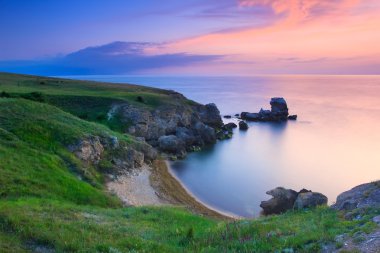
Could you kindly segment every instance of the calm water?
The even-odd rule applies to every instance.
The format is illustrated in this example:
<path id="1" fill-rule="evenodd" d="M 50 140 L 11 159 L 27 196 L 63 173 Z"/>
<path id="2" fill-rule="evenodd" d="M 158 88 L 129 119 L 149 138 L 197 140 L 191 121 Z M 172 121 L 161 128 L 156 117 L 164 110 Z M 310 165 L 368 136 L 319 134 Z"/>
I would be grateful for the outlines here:
<path id="1" fill-rule="evenodd" d="M 255 216 L 260 212 L 259 203 L 269 197 L 264 194 L 267 190 L 280 186 L 296 189 L 306 188 L 326 194 L 330 203 L 335 201 L 337 194 L 359 184 L 380 179 L 380 76 L 271 76 L 249 77 L 152 77 L 130 76 L 85 76 L 80 79 L 136 83 L 179 91 L 192 99 L 202 103 L 215 102 L 223 114 L 234 114 L 243 111 L 257 112 L 261 107 L 270 108 L 269 103 L 270 97 L 281 96 L 286 98 L 291 113 L 298 114 L 299 120 L 295 122 L 281 123 L 249 123 L 250 129 L 246 132 L 235 131 L 233 139 L 220 142 L 213 147 L 201 152 L 190 154 L 187 159 L 171 163 L 172 171 L 193 194 L 207 204 L 219 210 L 247 217 Z"/>

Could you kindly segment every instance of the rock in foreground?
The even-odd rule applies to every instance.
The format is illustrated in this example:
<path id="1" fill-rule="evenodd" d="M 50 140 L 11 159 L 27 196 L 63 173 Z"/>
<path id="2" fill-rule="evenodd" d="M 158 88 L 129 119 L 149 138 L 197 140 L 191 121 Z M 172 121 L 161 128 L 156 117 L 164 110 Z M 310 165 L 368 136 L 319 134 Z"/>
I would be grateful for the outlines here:
<path id="1" fill-rule="evenodd" d="M 306 192 L 304 193 L 299 193 L 296 200 L 294 204 L 294 209 L 299 209 L 310 208 L 322 205 L 326 205 L 328 200 L 327 197 L 320 193 L 312 192 Z"/>
<path id="2" fill-rule="evenodd" d="M 380 181 L 364 184 L 355 187 L 348 191 L 341 193 L 337 198 L 336 203 L 331 207 L 337 210 L 345 211 L 349 211 L 353 210 L 357 208 L 362 208 L 375 207 L 380 208 Z"/>
<path id="3" fill-rule="evenodd" d="M 301 191 L 297 192 L 291 189 L 286 189 L 282 187 L 278 187 L 274 189 L 267 192 L 267 194 L 274 197 L 267 201 L 262 201 L 260 205 L 263 209 L 263 214 L 267 215 L 274 214 L 280 214 L 289 210 L 294 209 L 299 209 L 310 208 L 318 206 L 327 204 L 327 197 L 322 194 L 303 189 Z"/>
<path id="4" fill-rule="evenodd" d="M 265 215 L 274 214 L 279 214 L 293 208 L 293 205 L 297 197 L 298 193 L 295 191 L 290 189 L 286 189 L 282 187 L 278 187 L 274 189 L 267 192 L 265 193 L 274 197 L 270 199 L 271 200 L 261 202 L 260 207 L 263 208 L 263 212 Z"/>

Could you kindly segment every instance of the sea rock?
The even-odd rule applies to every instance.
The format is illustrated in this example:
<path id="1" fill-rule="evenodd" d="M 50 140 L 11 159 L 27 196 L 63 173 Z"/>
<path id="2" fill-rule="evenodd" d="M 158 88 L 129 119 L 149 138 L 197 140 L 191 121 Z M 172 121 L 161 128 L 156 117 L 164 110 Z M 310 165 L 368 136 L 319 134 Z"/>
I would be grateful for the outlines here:
<path id="1" fill-rule="evenodd" d="M 303 192 L 298 194 L 297 198 L 294 203 L 294 209 L 299 209 L 310 208 L 322 205 L 326 205 L 328 200 L 326 196 L 320 193 L 312 192 Z"/>
<path id="2" fill-rule="evenodd" d="M 200 114 L 200 118 L 203 123 L 211 127 L 216 128 L 220 128 L 223 126 L 223 122 L 221 118 L 220 112 L 216 105 L 213 103 L 209 103 L 211 104 L 206 104 L 205 106 L 201 107 Z"/>
<path id="3" fill-rule="evenodd" d="M 243 121 L 240 121 L 239 124 L 239 129 L 242 130 L 248 130 L 248 128 L 249 128 L 247 123 Z"/>
<path id="4" fill-rule="evenodd" d="M 284 98 L 280 97 L 274 97 L 273 99 L 272 97 L 270 102 L 271 108 L 271 112 L 274 113 L 279 113 L 288 114 L 288 109 L 287 104 Z"/>
<path id="5" fill-rule="evenodd" d="M 223 126 L 223 129 L 230 131 L 232 131 L 232 129 L 237 128 L 237 125 L 235 123 L 231 122 L 229 123 L 228 123 Z"/>
<path id="6" fill-rule="evenodd" d="M 354 209 L 360 208 L 366 208 L 371 207 L 376 208 L 380 208 L 380 181 L 375 181 L 377 182 L 368 183 L 357 186 L 348 191 L 344 192 L 338 196 L 336 202 L 332 207 L 337 210 L 346 211 L 350 211 Z"/>
<path id="7" fill-rule="evenodd" d="M 288 120 L 297 120 L 297 117 L 299 116 L 295 115 L 289 115 L 288 118 Z"/>
<path id="8" fill-rule="evenodd" d="M 200 136 L 201 140 L 198 141 L 202 141 L 206 144 L 211 144 L 216 142 L 216 134 L 215 129 L 201 122 L 197 122 L 195 125 L 194 130 L 196 134 Z"/>
<path id="9" fill-rule="evenodd" d="M 275 214 L 279 214 L 293 208 L 293 206 L 298 194 L 297 192 L 291 189 L 286 189 L 282 187 L 278 187 L 274 189 L 267 192 L 265 193 L 274 197 L 270 199 L 271 200 L 261 202 L 260 207 L 263 208 L 263 213 L 266 215 Z"/>
<path id="10" fill-rule="evenodd" d="M 257 113 L 242 112 L 241 114 L 241 118 L 248 121 L 284 121 L 288 120 L 288 116 L 289 116 L 287 104 L 284 98 L 280 97 L 274 97 L 276 98 L 271 98 L 270 104 L 271 106 L 271 110 L 268 110 L 262 109 Z M 297 117 L 296 115 L 292 115 L 289 119 L 296 119 Z"/>
<path id="11" fill-rule="evenodd" d="M 249 121 L 260 121 L 261 117 L 259 113 L 252 113 L 246 112 L 242 112 L 240 116 L 241 116 L 242 119 Z"/>
<path id="12" fill-rule="evenodd" d="M 230 119 L 233 117 L 230 115 L 224 115 L 223 118 Z"/>

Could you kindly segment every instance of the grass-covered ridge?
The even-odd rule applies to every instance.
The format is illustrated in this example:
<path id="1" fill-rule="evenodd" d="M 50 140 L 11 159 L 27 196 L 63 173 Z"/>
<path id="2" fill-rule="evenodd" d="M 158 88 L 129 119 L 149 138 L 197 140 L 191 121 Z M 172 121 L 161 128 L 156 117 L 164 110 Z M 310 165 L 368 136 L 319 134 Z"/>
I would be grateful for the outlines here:
<path id="1" fill-rule="evenodd" d="M 173 95 L 173 91 L 164 90 L 155 88 L 128 84 L 120 84 L 75 80 L 54 78 L 12 74 L 0 72 L 0 97 L 24 98 L 49 104 L 56 106 L 67 112 L 86 120 L 104 124 L 114 130 L 121 132 L 125 132 L 125 126 L 122 125 L 117 116 L 109 121 L 107 115 L 113 105 L 119 104 L 125 102 L 150 109 L 174 103 Z M 188 100 L 182 100 L 183 103 L 193 104 L 195 102 Z M 144 101 L 139 101 L 140 97 Z"/>
<path id="2" fill-rule="evenodd" d="M 106 107 L 116 99 L 126 100 L 136 104 L 135 95 L 142 92 L 147 101 L 159 101 L 159 103 L 171 103 L 165 91 L 135 86 L 112 85 L 96 83 L 0 74 L 0 93 L 4 91 L 0 103 L 0 252 L 191 252 L 280 252 L 284 250 L 300 252 L 318 252 L 324 244 L 332 242 L 335 236 L 344 233 L 354 233 L 358 231 L 370 232 L 374 225 L 370 218 L 380 214 L 378 210 L 369 210 L 360 221 L 346 221 L 337 212 L 327 208 L 289 212 L 283 215 L 262 218 L 254 220 L 222 221 L 192 214 L 183 208 L 175 207 L 133 207 L 123 208 L 118 200 L 106 192 L 103 185 L 104 172 L 90 165 L 85 165 L 68 151 L 67 146 L 86 136 L 115 136 L 126 145 L 133 145 L 134 141 L 132 137 L 114 131 L 97 120 L 79 118 L 79 114 L 73 112 L 77 103 L 81 104 L 89 114 L 94 115 L 99 108 Z M 140 105 L 155 107 L 154 103 L 146 103 Z M 149 94 L 159 100 L 151 100 Z M 48 102 L 57 99 L 54 103 Z"/>

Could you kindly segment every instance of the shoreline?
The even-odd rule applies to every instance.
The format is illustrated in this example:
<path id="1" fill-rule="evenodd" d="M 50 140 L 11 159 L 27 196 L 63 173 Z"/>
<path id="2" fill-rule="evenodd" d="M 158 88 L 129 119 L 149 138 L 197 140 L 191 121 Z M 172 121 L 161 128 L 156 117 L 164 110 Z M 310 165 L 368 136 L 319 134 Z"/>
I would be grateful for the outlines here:
<path id="1" fill-rule="evenodd" d="M 203 203 L 190 193 L 175 176 L 171 173 L 168 165 L 166 160 L 155 160 L 151 166 L 152 170 L 150 177 L 151 186 L 159 193 L 161 199 L 173 205 L 183 206 L 190 211 L 199 215 L 205 216 L 217 219 L 228 220 L 235 220 L 241 218 L 225 213 L 221 212 L 210 207 Z"/>

